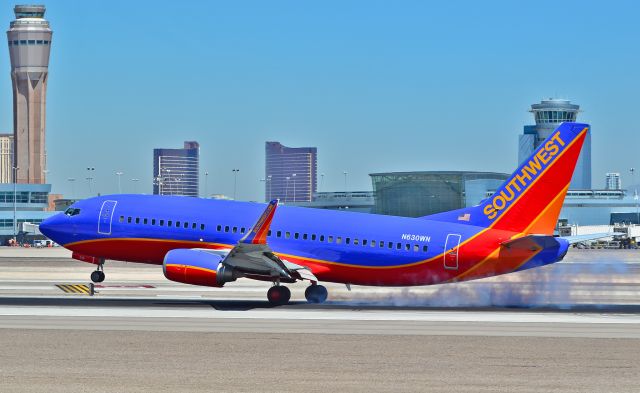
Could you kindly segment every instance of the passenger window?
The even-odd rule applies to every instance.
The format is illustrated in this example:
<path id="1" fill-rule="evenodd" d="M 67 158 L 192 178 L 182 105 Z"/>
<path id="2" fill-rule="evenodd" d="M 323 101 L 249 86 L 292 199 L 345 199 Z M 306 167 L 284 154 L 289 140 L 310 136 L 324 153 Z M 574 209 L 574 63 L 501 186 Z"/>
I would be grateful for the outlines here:
<path id="1" fill-rule="evenodd" d="M 320 242 L 324 242 L 325 237 L 324 235 L 320 235 L 319 240 Z"/>
<path id="2" fill-rule="evenodd" d="M 216 229 L 219 233 L 222 229 L 222 226 L 221 225 L 217 225 Z"/>
<path id="3" fill-rule="evenodd" d="M 419 245 L 415 244 L 413 250 L 414 252 L 418 252 L 419 250 Z"/>
<path id="4" fill-rule="evenodd" d="M 424 252 L 427 252 L 428 250 L 428 246 L 426 245 L 425 244 L 422 248 L 423 253 Z"/>
<path id="5" fill-rule="evenodd" d="M 186 230 L 187 228 L 188 230 L 189 224 L 188 222 L 184 222 L 183 226 Z"/>
<path id="6" fill-rule="evenodd" d="M 281 231 L 277 231 L 277 236 L 278 238 L 282 237 L 282 232 Z"/>
<path id="7" fill-rule="evenodd" d="M 205 224 L 200 224 L 200 230 L 205 230 Z"/>
<path id="8" fill-rule="evenodd" d="M 316 240 L 316 234 L 312 234 L 311 236 L 311 240 L 314 241 Z"/>
<path id="9" fill-rule="evenodd" d="M 302 238 L 304 239 L 302 240 L 308 240 L 308 234 L 304 233 Z"/>
<path id="10" fill-rule="evenodd" d="M 337 237 L 336 240 L 336 244 L 340 244 L 342 243 L 342 239 L 341 237 Z"/>
<path id="11" fill-rule="evenodd" d="M 127 223 L 131 223 L 132 221 L 132 217 L 127 217 Z"/>
<path id="12" fill-rule="evenodd" d="M 384 248 L 384 241 L 380 241 L 379 243 L 379 247 L 382 248 Z"/>
<path id="13" fill-rule="evenodd" d="M 410 250 L 410 244 L 405 244 L 405 248 L 407 252 L 408 251 Z"/>
<path id="14" fill-rule="evenodd" d="M 147 225 L 148 223 L 148 219 L 146 218 L 143 219 L 143 224 Z"/>
<path id="15" fill-rule="evenodd" d="M 245 228 L 243 227 L 241 227 L 240 233 L 243 234 L 245 233 Z"/>
<path id="16" fill-rule="evenodd" d="M 345 239 L 345 244 L 350 244 L 350 239 L 351 238 L 347 237 Z"/>
<path id="17" fill-rule="evenodd" d="M 230 228 L 229 226 L 225 226 L 224 230 L 225 232 L 229 232 Z"/>
<path id="18" fill-rule="evenodd" d="M 196 230 L 195 229 L 197 228 L 197 224 L 196 223 L 192 223 L 192 229 Z"/>
<path id="19" fill-rule="evenodd" d="M 164 226 L 164 221 L 162 218 L 160 221 L 159 219 L 159 224 L 160 226 Z"/>
<path id="20" fill-rule="evenodd" d="M 294 233 L 294 237 L 296 240 L 299 239 L 299 233 L 295 232 L 297 233 Z"/>
<path id="21" fill-rule="evenodd" d="M 356 238 L 354 238 L 353 243 L 355 245 L 359 245 L 359 240 Z"/>
<path id="22" fill-rule="evenodd" d="M 168 220 L 167 222 L 167 226 L 170 227 L 171 227 L 173 222 L 172 220 Z"/>
<path id="23" fill-rule="evenodd" d="M 370 247 L 375 247 L 376 245 L 376 241 L 374 240 L 372 240 L 370 245 L 372 246 Z"/>
<path id="24" fill-rule="evenodd" d="M 401 250 L 402 246 L 401 243 L 397 243 L 396 245 L 396 249 Z"/>
<path id="25" fill-rule="evenodd" d="M 180 221 L 176 221 L 175 223 L 175 227 L 178 228 L 180 228 Z"/>
<path id="26" fill-rule="evenodd" d="M 285 238 L 288 239 L 289 239 L 291 235 L 290 232 L 286 231 L 288 232 L 285 232 Z"/>
<path id="27" fill-rule="evenodd" d="M 152 225 L 156 225 L 156 219 L 152 219 L 151 222 Z"/>
<path id="28" fill-rule="evenodd" d="M 393 242 L 388 242 L 388 248 L 391 249 L 393 248 Z"/>
<path id="29" fill-rule="evenodd" d="M 333 236 L 328 236 L 328 241 L 329 243 L 333 243 Z"/>
<path id="30" fill-rule="evenodd" d="M 140 222 L 140 218 L 138 217 L 136 217 L 135 222 L 137 224 L 141 223 Z"/>
<path id="31" fill-rule="evenodd" d="M 233 233 L 237 233 L 238 228 L 237 227 L 233 227 L 232 230 Z"/>
<path id="32" fill-rule="evenodd" d="M 122 223 L 124 222 L 124 216 L 120 216 L 119 218 L 119 222 Z"/>
<path id="33" fill-rule="evenodd" d="M 362 240 L 362 245 L 365 246 L 367 245 L 367 240 L 365 239 Z"/>
<path id="34" fill-rule="evenodd" d="M 271 237 L 270 236 L 272 235 L 272 231 L 270 229 L 267 234 L 267 236 Z"/>

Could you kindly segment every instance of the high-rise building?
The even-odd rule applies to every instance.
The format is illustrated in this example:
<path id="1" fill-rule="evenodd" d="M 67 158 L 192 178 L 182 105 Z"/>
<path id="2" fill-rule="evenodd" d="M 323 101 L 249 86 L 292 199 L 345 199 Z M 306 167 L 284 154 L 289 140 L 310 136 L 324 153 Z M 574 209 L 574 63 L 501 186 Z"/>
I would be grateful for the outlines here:
<path id="1" fill-rule="evenodd" d="M 199 144 L 194 141 L 185 141 L 183 149 L 166 149 L 162 148 L 154 149 L 154 174 L 153 193 L 157 195 L 178 195 L 195 197 L 199 197 Z"/>
<path id="2" fill-rule="evenodd" d="M 605 189 L 608 190 L 620 190 L 622 189 L 620 173 L 606 173 Z"/>
<path id="3" fill-rule="evenodd" d="M 530 156 L 537 147 L 563 122 L 575 122 L 580 109 L 579 105 L 571 104 L 569 100 L 549 98 L 551 99 L 541 101 L 541 103 L 531 105 L 531 111 L 534 115 L 536 125 L 525 125 L 523 134 L 519 136 L 519 145 L 518 162 L 521 163 Z M 582 149 L 570 185 L 570 189 L 591 189 L 591 135 L 589 130 L 584 141 Z"/>
<path id="4" fill-rule="evenodd" d="M 17 169 L 17 183 L 41 184 L 45 182 L 46 159 L 45 140 L 46 94 L 48 70 L 52 33 L 48 21 L 44 19 L 45 5 L 15 5 L 14 10 L 16 19 L 10 23 L 10 28 L 7 32 L 11 66 L 11 74 L 13 86 L 14 146 L 14 162 Z"/>
<path id="5" fill-rule="evenodd" d="M 14 134 L 0 134 L 0 183 L 9 183 L 13 182 L 13 146 Z"/>
<path id="6" fill-rule="evenodd" d="M 284 146 L 278 142 L 266 142 L 265 146 L 266 150 L 265 181 L 265 196 L 266 200 L 279 199 L 284 202 L 310 202 L 317 187 L 317 148 L 313 147 L 307 147 L 293 148 Z"/>

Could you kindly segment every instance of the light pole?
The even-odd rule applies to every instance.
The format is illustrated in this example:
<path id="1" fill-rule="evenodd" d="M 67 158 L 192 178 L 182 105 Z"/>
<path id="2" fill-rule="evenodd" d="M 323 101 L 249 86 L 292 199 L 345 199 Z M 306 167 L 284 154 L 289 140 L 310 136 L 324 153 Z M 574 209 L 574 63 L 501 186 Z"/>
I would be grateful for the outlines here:
<path id="1" fill-rule="evenodd" d="M 137 187 L 137 182 L 141 179 L 136 178 L 132 178 L 131 181 L 133 184 L 133 192 L 134 194 L 138 191 L 136 191 Z"/>
<path id="2" fill-rule="evenodd" d="M 295 204 L 296 200 L 296 173 L 292 174 L 293 182 L 293 201 Z"/>
<path id="3" fill-rule="evenodd" d="M 288 188 L 290 177 L 286 176 L 288 177 L 285 177 L 286 181 L 285 194 L 285 201 L 288 202 Z"/>
<path id="4" fill-rule="evenodd" d="M 634 185 L 634 198 L 636 206 L 636 213 L 637 217 L 636 218 L 636 225 L 640 225 L 640 211 L 638 205 L 638 193 L 637 186 L 635 180 L 635 168 L 630 168 L 630 172 L 632 177 L 632 181 Z"/>
<path id="5" fill-rule="evenodd" d="M 323 188 L 324 176 L 326 175 L 323 173 L 319 176 L 321 176 L 320 187 L 319 192 L 321 192 Z"/>
<path id="6" fill-rule="evenodd" d="M 71 194 L 71 198 L 69 199 L 74 199 L 75 193 L 75 183 L 76 179 L 74 178 L 68 178 L 67 180 L 71 183 L 72 192 Z"/>
<path id="7" fill-rule="evenodd" d="M 345 194 L 347 191 L 347 180 L 348 172 L 346 171 L 343 172 L 344 176 L 344 184 Z"/>
<path id="8" fill-rule="evenodd" d="M 232 169 L 232 171 L 234 174 L 234 186 L 233 199 L 236 200 L 237 184 L 237 177 L 239 170 L 240 169 Z"/>
<path id="9" fill-rule="evenodd" d="M 168 195 L 172 195 L 171 183 L 170 174 L 171 170 L 169 169 L 165 169 L 165 171 L 167 174 L 166 178 L 165 179 L 165 184 L 168 185 Z"/>
<path id="10" fill-rule="evenodd" d="M 267 180 L 269 184 L 269 195 L 268 202 L 270 202 L 272 198 L 272 175 L 268 175 L 270 176 L 267 176 Z"/>
<path id="11" fill-rule="evenodd" d="M 259 179 L 259 181 L 264 183 L 265 184 L 265 188 L 266 190 L 266 185 L 267 179 L 265 178 L 261 179 Z M 267 193 L 265 189 L 265 198 L 268 203 L 269 200 L 267 198 Z"/>
<path id="12" fill-rule="evenodd" d="M 120 194 L 122 193 L 121 186 L 121 177 L 124 173 L 122 171 L 118 171 L 114 173 L 117 175 L 118 181 L 118 193 Z"/>
<path id="13" fill-rule="evenodd" d="M 95 170 L 95 168 L 94 167 L 86 167 L 88 175 L 86 179 L 88 181 L 89 191 L 89 196 L 93 195 L 92 194 L 92 181 L 94 178 L 93 179 L 92 174 Z"/>
<path id="14" fill-rule="evenodd" d="M 208 178 L 209 172 L 207 171 L 205 171 L 205 190 L 204 198 L 206 199 L 208 196 Z"/>
<path id="15" fill-rule="evenodd" d="M 16 215 L 17 209 L 17 203 L 16 199 L 17 193 L 17 172 L 19 169 L 19 167 L 12 167 L 13 171 L 14 194 L 13 197 L 14 206 L 13 217 L 14 239 L 15 241 L 17 238 L 17 219 Z"/>

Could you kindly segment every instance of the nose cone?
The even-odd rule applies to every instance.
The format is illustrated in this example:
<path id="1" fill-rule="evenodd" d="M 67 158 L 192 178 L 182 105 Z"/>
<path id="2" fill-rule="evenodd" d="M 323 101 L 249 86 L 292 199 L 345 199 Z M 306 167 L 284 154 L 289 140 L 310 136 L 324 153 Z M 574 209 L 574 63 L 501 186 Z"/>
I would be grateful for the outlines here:
<path id="1" fill-rule="evenodd" d="M 68 222 L 68 218 L 64 213 L 60 213 L 46 219 L 39 225 L 39 229 L 42 234 L 59 244 L 63 244 L 62 239 L 64 231 L 69 231 L 70 226 Z"/>

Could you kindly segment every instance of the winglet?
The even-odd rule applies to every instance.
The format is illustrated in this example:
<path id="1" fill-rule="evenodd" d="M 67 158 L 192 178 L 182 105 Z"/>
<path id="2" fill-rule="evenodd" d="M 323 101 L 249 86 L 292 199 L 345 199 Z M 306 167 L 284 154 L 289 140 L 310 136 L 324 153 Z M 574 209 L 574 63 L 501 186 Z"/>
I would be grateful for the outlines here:
<path id="1" fill-rule="evenodd" d="M 266 244 L 266 240 L 270 227 L 272 221 L 279 201 L 276 199 L 270 201 L 266 208 L 260 217 L 250 230 L 240 241 L 241 243 L 258 244 Z"/>

